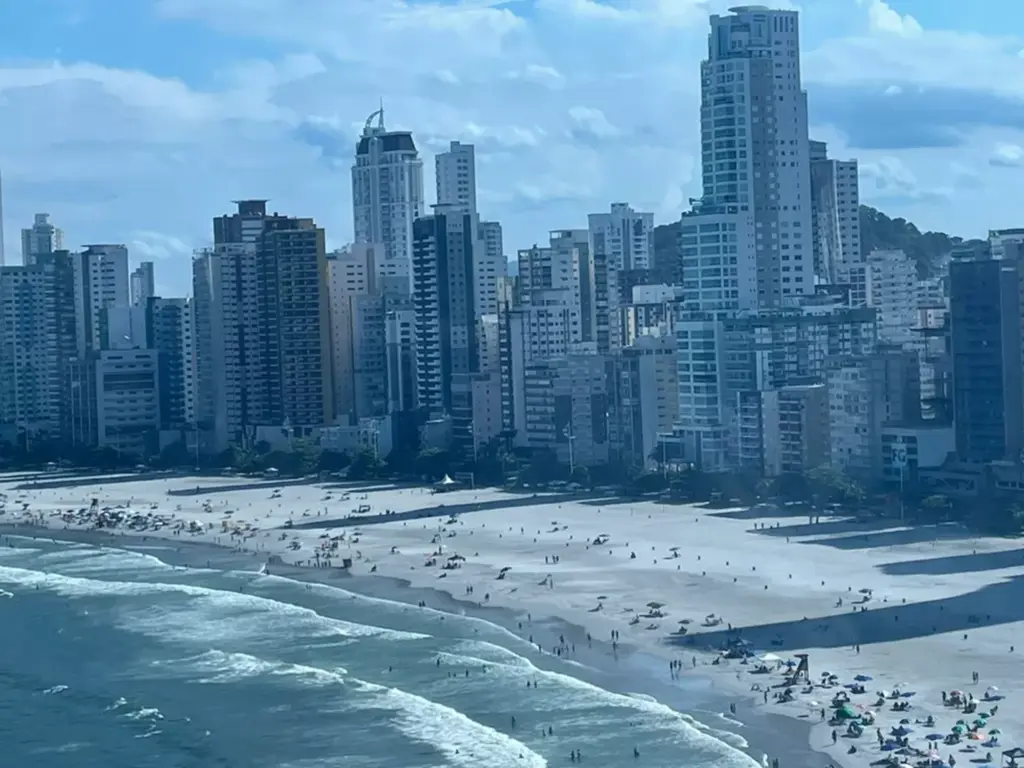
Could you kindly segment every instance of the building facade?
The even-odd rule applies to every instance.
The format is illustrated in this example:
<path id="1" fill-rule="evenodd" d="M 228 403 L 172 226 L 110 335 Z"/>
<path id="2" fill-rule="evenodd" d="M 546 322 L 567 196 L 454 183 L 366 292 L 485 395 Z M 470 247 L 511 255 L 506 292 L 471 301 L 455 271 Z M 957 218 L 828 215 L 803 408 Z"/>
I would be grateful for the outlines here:
<path id="1" fill-rule="evenodd" d="M 728 213 L 749 214 L 753 219 L 753 239 L 757 305 L 771 307 L 790 303 L 814 291 L 813 226 L 807 108 L 807 98 L 801 83 L 798 14 L 794 11 L 774 11 L 761 6 L 741 6 L 724 16 L 712 15 L 707 58 L 701 65 L 701 116 L 703 204 L 724 207 Z"/>
<path id="2" fill-rule="evenodd" d="M 423 165 L 410 132 L 385 130 L 383 108 L 369 116 L 356 147 L 356 157 L 352 172 L 354 231 L 356 243 L 377 243 L 383 245 L 385 268 L 397 272 L 408 270 L 412 260 L 413 222 L 424 215 Z"/>

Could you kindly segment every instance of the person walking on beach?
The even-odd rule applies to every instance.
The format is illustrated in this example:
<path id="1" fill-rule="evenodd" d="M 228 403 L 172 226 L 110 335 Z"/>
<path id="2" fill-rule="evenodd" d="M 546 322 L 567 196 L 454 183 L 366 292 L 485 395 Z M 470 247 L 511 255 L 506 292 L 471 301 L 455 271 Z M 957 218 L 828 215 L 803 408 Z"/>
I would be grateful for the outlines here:
<path id="1" fill-rule="evenodd" d="M 837 742 L 838 736 L 837 732 L 834 728 L 831 732 L 832 743 L 835 745 Z"/>

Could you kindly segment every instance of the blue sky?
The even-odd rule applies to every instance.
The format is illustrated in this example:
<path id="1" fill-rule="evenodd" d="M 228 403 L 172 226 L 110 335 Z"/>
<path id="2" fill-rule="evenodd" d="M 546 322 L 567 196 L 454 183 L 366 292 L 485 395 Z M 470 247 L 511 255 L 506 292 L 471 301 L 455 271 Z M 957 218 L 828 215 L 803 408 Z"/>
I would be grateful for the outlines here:
<path id="1" fill-rule="evenodd" d="M 706 45 L 707 16 L 737 0 L 31 0 L 0 0 L 0 168 L 4 176 L 4 221 L 9 262 L 17 260 L 19 229 L 44 210 L 66 231 L 66 243 L 125 242 L 135 260 L 155 259 L 160 289 L 169 295 L 189 292 L 191 251 L 209 242 L 212 217 L 229 210 L 231 199 L 267 196 L 278 211 L 313 216 L 326 228 L 331 245 L 343 245 L 351 236 L 350 166 L 353 143 L 367 114 L 384 98 L 389 127 L 412 129 L 426 161 L 428 196 L 433 184 L 432 155 L 453 139 L 477 143 L 481 213 L 504 223 L 507 254 L 545 239 L 548 229 L 585 226 L 586 214 L 625 200 L 670 222 L 698 190 L 698 66 Z M 1024 5 L 1017 0 L 782 0 L 774 5 L 802 10 L 803 77 L 809 96 L 813 137 L 829 141 L 832 156 L 860 159 L 863 201 L 923 226 L 972 237 L 998 227 L 1024 226 L 1019 194 L 1024 158 L 1024 37 Z"/>

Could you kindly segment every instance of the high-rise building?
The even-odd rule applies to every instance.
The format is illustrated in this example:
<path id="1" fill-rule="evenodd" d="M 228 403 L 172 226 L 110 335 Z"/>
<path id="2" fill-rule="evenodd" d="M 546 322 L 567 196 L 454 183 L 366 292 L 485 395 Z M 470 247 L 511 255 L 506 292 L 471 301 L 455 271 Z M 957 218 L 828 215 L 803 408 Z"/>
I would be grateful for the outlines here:
<path id="1" fill-rule="evenodd" d="M 639 336 L 631 345 L 623 347 L 613 360 L 613 390 L 611 398 L 611 414 L 614 418 L 613 440 L 621 450 L 623 460 L 636 467 L 645 468 L 652 464 L 651 455 L 658 442 L 658 435 L 671 432 L 678 418 L 678 365 L 675 339 L 672 335 L 651 335 Z"/>
<path id="2" fill-rule="evenodd" d="M 22 263 L 30 267 L 35 261 L 38 255 L 54 252 L 63 248 L 63 233 L 49 221 L 49 213 L 36 213 L 34 217 L 33 226 L 21 230 Z"/>
<path id="3" fill-rule="evenodd" d="M 170 298 L 150 297 L 145 305 L 147 345 L 158 352 L 157 371 L 160 410 L 160 427 L 164 430 L 181 430 L 191 428 L 196 420 L 196 364 L 193 302 L 187 298 Z"/>
<path id="4" fill-rule="evenodd" d="M 653 263 L 653 213 L 637 212 L 625 203 L 613 203 L 609 213 L 589 214 L 589 249 L 593 256 L 595 279 L 595 303 L 598 309 L 596 339 L 599 353 L 606 354 L 622 346 L 621 305 L 628 303 L 621 286 L 623 273 L 648 270 Z"/>
<path id="5" fill-rule="evenodd" d="M 424 214 L 423 168 L 411 133 L 407 131 L 387 131 L 384 124 L 384 111 L 380 109 L 368 118 L 356 147 L 356 158 L 352 169 L 354 234 L 356 243 L 378 243 L 384 246 L 384 262 L 408 265 L 412 261 L 413 222 Z M 398 266 L 383 268 L 397 270 Z"/>
<path id="6" fill-rule="evenodd" d="M 266 213 L 266 200 L 239 201 L 237 213 L 214 219 L 215 248 L 199 252 L 193 264 L 197 366 L 197 409 L 206 451 L 220 452 L 233 443 L 252 443 L 261 427 L 286 428 L 291 436 L 330 423 L 333 416 L 326 252 L 323 232 L 312 220 Z"/>
<path id="7" fill-rule="evenodd" d="M 905 345 L 913 340 L 918 313 L 918 292 L 916 264 L 902 250 L 875 250 L 860 262 L 840 263 L 835 273 L 839 283 L 848 285 L 851 306 L 875 307 L 878 312 L 878 334 L 880 342 Z"/>
<path id="8" fill-rule="evenodd" d="M 356 244 L 347 249 L 330 254 L 328 260 L 328 289 L 331 332 L 334 410 L 343 423 L 348 424 L 352 418 L 358 418 L 357 395 L 363 393 L 357 390 L 355 379 L 355 358 L 358 353 L 356 340 L 360 337 L 356 323 L 358 297 L 376 294 L 376 252 L 384 247 L 371 244 Z"/>
<path id="9" fill-rule="evenodd" d="M 476 189 L 475 154 L 474 145 L 451 141 L 449 151 L 435 155 L 436 185 L 436 202 L 440 205 L 453 206 L 452 210 L 458 210 L 469 213 L 477 213 Z"/>
<path id="10" fill-rule="evenodd" d="M 610 444 L 608 430 L 609 422 L 608 367 L 605 355 L 570 355 L 554 360 L 535 361 L 526 366 L 523 385 L 525 420 L 523 433 L 518 439 L 529 448 L 553 451 L 559 462 L 574 466 L 589 466 L 608 463 Z"/>
<path id="11" fill-rule="evenodd" d="M 445 206 L 435 206 L 433 214 L 418 220 L 414 226 L 413 279 L 415 320 L 418 406 L 432 416 L 449 415 L 452 420 L 453 437 L 457 447 L 467 452 L 481 439 L 473 431 L 473 375 L 481 372 L 480 320 L 483 316 L 496 314 L 498 281 L 504 274 L 503 265 L 489 263 L 484 243 L 479 238 L 478 216 Z"/>
<path id="12" fill-rule="evenodd" d="M 647 270 L 653 265 L 653 213 L 638 212 L 626 203 L 612 203 L 609 213 L 595 213 L 589 215 L 588 220 L 591 245 L 594 251 L 607 254 L 612 268 L 616 270 Z"/>
<path id="13" fill-rule="evenodd" d="M 94 356 L 91 369 L 95 377 L 95 436 L 97 446 L 113 448 L 120 456 L 144 457 L 159 451 L 159 432 L 161 424 L 158 360 L 160 355 L 156 349 L 103 349 Z"/>
<path id="14" fill-rule="evenodd" d="M 736 233 L 741 244 L 752 238 L 758 305 L 771 307 L 788 304 L 814 291 L 812 216 L 807 106 L 807 98 L 801 84 L 798 15 L 795 11 L 774 11 L 761 6 L 740 6 L 723 16 L 712 15 L 707 59 L 702 63 L 701 129 L 702 143 L 703 202 L 705 212 L 739 217 Z M 722 262 L 723 275 L 729 275 L 734 267 L 751 268 L 740 253 L 737 264 Z M 752 230 L 747 233 L 744 213 L 752 217 Z"/>
<path id="15" fill-rule="evenodd" d="M 883 471 L 883 427 L 887 424 L 918 424 L 921 414 L 920 391 L 920 368 L 916 352 L 895 346 L 880 347 L 870 355 L 832 358 L 827 362 L 827 377 L 829 405 L 829 425 L 832 466 L 867 481 L 881 479 Z"/>
<path id="16" fill-rule="evenodd" d="M 828 158 L 826 142 L 810 141 L 810 166 L 813 221 L 812 226 L 813 254 L 815 275 L 818 283 L 836 283 L 843 268 L 861 261 L 858 164 L 856 160 L 842 161 Z"/>
<path id="17" fill-rule="evenodd" d="M 76 304 L 78 337 L 78 355 L 84 359 L 89 353 L 103 349 L 105 335 L 102 321 L 104 309 L 130 306 L 130 288 L 127 247 L 117 244 L 87 245 L 84 250 L 75 255 Z"/>
<path id="18" fill-rule="evenodd" d="M 1022 359 L 1020 278 L 1017 266 L 1008 260 L 979 256 L 954 259 L 950 265 L 950 291 L 951 353 L 954 419 L 957 457 L 962 460 L 981 463 L 1000 460 L 1019 461 L 1024 443 L 1024 409 L 1022 383 Z"/>
<path id="19" fill-rule="evenodd" d="M 265 382 L 265 426 L 284 426 L 303 431 L 333 423 L 333 396 L 331 378 L 330 331 L 325 234 L 310 218 L 289 218 L 270 222 L 257 246 L 260 291 L 257 322 L 260 329 L 262 378 Z"/>
<path id="20" fill-rule="evenodd" d="M 197 252 L 193 262 L 193 287 L 195 322 L 197 394 L 197 422 L 202 433 L 201 446 L 206 453 L 219 453 L 231 445 L 255 440 L 255 427 L 264 422 L 255 390 L 260 377 L 259 327 L 254 321 L 258 313 L 258 274 L 255 243 L 228 242 Z"/>
<path id="21" fill-rule="evenodd" d="M 32 265 L 0 267 L 0 429 L 3 439 L 11 441 L 37 439 L 42 436 L 54 438 L 69 437 L 71 400 L 67 396 L 68 368 L 75 353 L 76 341 L 73 268 L 72 255 L 65 250 L 39 255 Z"/>
<path id="22" fill-rule="evenodd" d="M 156 295 L 155 286 L 154 262 L 141 262 L 136 270 L 131 272 L 130 279 L 130 297 L 132 306 L 142 307 L 146 306 L 148 299 Z"/>

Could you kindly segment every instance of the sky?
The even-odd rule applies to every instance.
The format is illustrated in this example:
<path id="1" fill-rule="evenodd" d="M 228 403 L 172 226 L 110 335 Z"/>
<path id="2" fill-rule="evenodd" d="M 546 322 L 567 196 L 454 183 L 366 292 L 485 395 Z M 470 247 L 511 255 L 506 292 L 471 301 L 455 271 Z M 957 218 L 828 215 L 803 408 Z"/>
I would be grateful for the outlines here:
<path id="1" fill-rule="evenodd" d="M 457 139 L 477 146 L 478 206 L 483 217 L 503 222 L 506 254 L 546 241 L 549 229 L 586 227 L 586 215 L 621 201 L 654 213 L 657 224 L 673 221 L 699 191 L 699 61 L 705 55 L 709 13 L 723 13 L 736 0 L 30 0 L 0 0 L 0 147 L 7 263 L 18 263 L 20 232 L 37 212 L 49 212 L 71 248 L 91 243 L 126 243 L 133 261 L 157 261 L 157 287 L 165 296 L 190 293 L 192 252 L 212 240 L 212 217 L 231 211 L 233 199 L 268 198 L 278 212 L 316 218 L 332 248 L 352 239 L 350 164 L 357 135 L 383 98 L 387 128 L 412 131 L 424 160 L 427 201 L 433 203 L 433 155 Z M 1024 226 L 1024 207 L 1019 203 L 1024 159 L 1024 36 L 1024 4 L 1017 0 L 779 0 L 771 6 L 801 10 L 802 76 L 809 98 L 812 138 L 828 142 L 831 157 L 859 159 L 862 201 L 929 228 L 971 238 L 994 228 Z"/>

